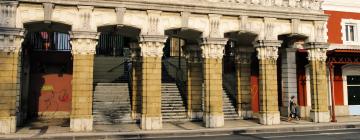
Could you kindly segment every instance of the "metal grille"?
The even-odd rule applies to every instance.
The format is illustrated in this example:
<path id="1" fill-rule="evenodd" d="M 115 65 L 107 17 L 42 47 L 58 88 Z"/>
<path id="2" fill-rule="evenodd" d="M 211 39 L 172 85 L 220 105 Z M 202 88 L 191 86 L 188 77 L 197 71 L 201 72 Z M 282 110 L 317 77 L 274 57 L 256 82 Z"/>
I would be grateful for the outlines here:
<path id="1" fill-rule="evenodd" d="M 96 53 L 97 55 L 108 56 L 123 56 L 124 50 L 123 51 L 124 45 L 124 37 L 119 35 L 107 34 L 101 34 L 99 38 L 99 40 L 98 45 L 96 49 Z"/>
<path id="2" fill-rule="evenodd" d="M 27 38 L 31 46 L 30 48 L 35 51 L 71 51 L 70 38 L 69 34 L 56 32 L 29 32 Z"/>

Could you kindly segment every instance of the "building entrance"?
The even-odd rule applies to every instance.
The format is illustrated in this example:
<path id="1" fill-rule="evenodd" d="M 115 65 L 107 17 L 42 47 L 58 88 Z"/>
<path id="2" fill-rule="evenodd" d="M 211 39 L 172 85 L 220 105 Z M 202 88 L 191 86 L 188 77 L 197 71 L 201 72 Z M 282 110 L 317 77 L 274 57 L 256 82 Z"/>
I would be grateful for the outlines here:
<path id="1" fill-rule="evenodd" d="M 44 119 L 51 119 L 55 118 L 68 119 L 71 111 L 71 101 L 72 87 L 71 83 L 72 79 L 72 65 L 71 48 L 69 39 L 70 39 L 69 35 L 65 33 L 53 32 L 28 32 L 24 45 L 23 66 L 23 77 L 22 110 L 27 114 L 25 119 L 31 120 Z"/>
<path id="2" fill-rule="evenodd" d="M 360 115 L 360 75 L 348 75 L 347 78 L 347 83 L 348 95 L 348 99 L 349 111 L 350 115 Z"/>

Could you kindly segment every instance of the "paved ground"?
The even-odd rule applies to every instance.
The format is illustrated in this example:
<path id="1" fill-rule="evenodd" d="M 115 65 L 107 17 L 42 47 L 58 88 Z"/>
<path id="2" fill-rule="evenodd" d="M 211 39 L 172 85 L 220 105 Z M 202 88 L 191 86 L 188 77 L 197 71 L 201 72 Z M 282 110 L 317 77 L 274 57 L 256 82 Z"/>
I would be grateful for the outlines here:
<path id="1" fill-rule="evenodd" d="M 273 133 L 251 134 L 236 134 L 219 136 L 213 135 L 215 136 L 209 136 L 189 137 L 182 136 L 177 137 L 165 138 L 148 138 L 144 140 L 200 140 L 210 140 L 208 139 L 215 140 L 359 140 L 360 138 L 360 129 L 347 129 L 346 130 L 342 130 L 320 131 L 301 132 L 283 133 Z"/>
<path id="2" fill-rule="evenodd" d="M 311 130 L 348 129 L 346 128 L 360 129 L 360 116 L 350 116 L 348 117 L 339 117 L 337 123 L 315 123 L 305 120 L 286 122 L 286 118 L 282 118 L 281 124 L 268 126 L 258 124 L 258 120 L 229 120 L 225 121 L 225 126 L 221 128 L 205 128 L 202 122 L 185 122 L 163 123 L 163 129 L 161 130 L 145 131 L 140 129 L 138 124 L 105 125 L 94 125 L 94 131 L 88 132 L 75 133 L 69 131 L 69 124 L 68 120 L 39 121 L 27 124 L 26 126 L 19 128 L 15 134 L 1 135 L 0 133 L 0 139 L 79 139 L 139 139 L 155 137 L 159 138 L 162 137 L 186 136 L 193 137 L 211 135 L 229 135 L 224 137 L 218 137 L 222 139 L 237 139 L 241 137 L 244 139 L 249 139 L 254 138 L 261 139 L 266 138 L 289 139 L 283 135 L 292 132 L 301 132 Z M 269 136 L 262 133 L 273 133 Z M 281 136 L 277 137 L 276 133 L 281 133 Z M 317 137 L 320 133 L 312 136 Z M 337 135 L 341 136 L 342 132 Z M 211 138 L 219 138 L 215 136 Z M 360 139 L 359 135 L 358 139 Z"/>

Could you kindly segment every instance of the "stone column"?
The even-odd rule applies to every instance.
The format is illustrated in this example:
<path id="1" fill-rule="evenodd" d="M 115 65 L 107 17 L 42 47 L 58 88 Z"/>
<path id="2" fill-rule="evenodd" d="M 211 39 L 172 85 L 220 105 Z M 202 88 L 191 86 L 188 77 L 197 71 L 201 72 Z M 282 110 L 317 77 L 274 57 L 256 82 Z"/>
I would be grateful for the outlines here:
<path id="1" fill-rule="evenodd" d="M 222 83 L 222 59 L 223 55 L 224 47 L 226 43 L 227 39 L 219 38 L 204 38 L 201 43 L 202 55 L 204 60 L 203 64 L 204 84 L 204 112 L 203 121 L 205 122 L 205 126 L 211 128 L 218 127 L 222 127 L 224 124 L 223 101 L 222 92 L 223 92 Z"/>
<path id="2" fill-rule="evenodd" d="M 140 35 L 140 41 L 139 45 L 141 49 L 142 63 L 142 74 L 141 72 L 142 78 L 142 101 L 141 124 L 141 129 L 150 130 L 157 129 L 161 129 L 162 127 L 161 101 L 161 58 L 163 54 L 163 49 L 166 38 L 165 36 L 155 35 Z"/>
<path id="3" fill-rule="evenodd" d="M 271 125 L 276 124 L 280 124 L 280 115 L 278 107 L 278 100 L 277 77 L 277 68 L 276 61 L 278 57 L 278 49 L 281 45 L 281 42 L 276 40 L 259 40 L 254 43 L 257 52 L 257 56 L 259 60 L 259 104 L 260 108 L 259 113 L 260 117 L 259 118 L 260 124 Z"/>
<path id="4" fill-rule="evenodd" d="M 141 80 L 142 74 L 141 76 L 142 70 L 142 66 L 140 54 L 141 49 L 140 51 L 139 43 L 137 42 L 132 42 L 134 43 L 130 43 L 131 55 L 132 66 L 131 75 L 131 103 L 132 119 L 138 119 L 140 118 L 141 110 Z"/>
<path id="5" fill-rule="evenodd" d="M 305 45 L 306 50 L 307 48 L 308 54 L 308 58 L 310 66 L 310 83 L 311 99 L 311 103 L 310 118 L 311 118 L 313 122 L 329 122 L 330 118 L 330 116 L 328 106 L 328 99 L 327 95 L 328 89 L 328 84 L 326 74 L 326 57 L 327 59 L 326 53 L 328 45 L 327 43 L 319 42 L 310 42 Z"/>
<path id="6" fill-rule="evenodd" d="M 187 79 L 186 83 L 187 89 L 187 109 L 189 118 L 193 120 L 201 120 L 203 116 L 202 105 L 202 85 L 203 81 L 202 74 L 202 65 L 201 50 L 199 46 L 195 45 L 188 45 L 185 52 L 187 63 Z"/>
<path id="7" fill-rule="evenodd" d="M 20 86 L 17 80 L 19 76 L 19 57 L 21 48 L 21 44 L 23 40 L 23 30 L 15 28 L 8 28 L 0 27 L 0 134 L 3 133 L 7 134 L 8 133 L 14 133 L 16 130 L 16 117 L 17 105 L 16 105 L 18 93 L 20 92 Z"/>
<path id="8" fill-rule="evenodd" d="M 281 112 L 282 116 L 288 116 L 289 114 L 289 103 L 291 96 L 294 96 L 297 100 L 297 84 L 296 65 L 296 48 L 284 48 L 284 49 L 281 54 L 281 70 L 282 68 L 281 75 L 283 87 L 282 96 L 282 103 Z"/>
<path id="9" fill-rule="evenodd" d="M 19 77 L 19 57 L 21 49 L 21 44 L 23 40 L 23 30 L 16 28 L 16 14 L 18 3 L 17 1 L 5 1 L 0 1 L 0 10 L 1 8 L 0 16 L 0 47 L 0 134 L 3 133 L 7 134 L 9 133 L 13 133 L 16 131 L 16 127 L 17 99 L 18 93 L 20 93 L 20 86 L 17 80 Z"/>
<path id="10" fill-rule="evenodd" d="M 247 118 L 252 118 L 251 99 L 250 87 L 251 69 L 251 54 L 254 50 L 250 48 L 241 48 L 239 45 L 237 49 L 236 47 L 235 59 L 236 71 L 237 92 L 236 99 L 237 107 L 237 111 L 240 117 Z"/>
<path id="11" fill-rule="evenodd" d="M 93 101 L 93 63 L 98 34 L 96 32 L 78 31 L 72 31 L 71 34 L 71 40 L 73 60 L 73 68 L 72 91 L 72 107 L 70 119 L 70 127 L 71 131 L 91 131 L 93 128 L 92 103 Z"/>

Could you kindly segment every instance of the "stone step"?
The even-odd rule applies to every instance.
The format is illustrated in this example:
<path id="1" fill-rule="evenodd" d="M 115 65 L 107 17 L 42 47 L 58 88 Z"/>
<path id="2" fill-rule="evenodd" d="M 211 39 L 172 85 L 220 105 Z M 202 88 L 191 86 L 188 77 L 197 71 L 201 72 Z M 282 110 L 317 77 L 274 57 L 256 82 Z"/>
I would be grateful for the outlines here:
<path id="1" fill-rule="evenodd" d="M 96 86 L 105 86 L 109 87 L 116 86 L 123 86 L 127 87 L 128 85 L 128 83 L 97 83 Z"/>
<path id="2" fill-rule="evenodd" d="M 188 117 L 185 115 L 176 115 L 178 116 L 170 115 L 166 115 L 162 114 L 162 118 L 165 119 L 184 119 Z"/>
<path id="3" fill-rule="evenodd" d="M 183 104 L 183 101 L 182 100 L 178 101 L 172 101 L 166 100 L 161 102 L 163 103 L 161 104 Z"/>

